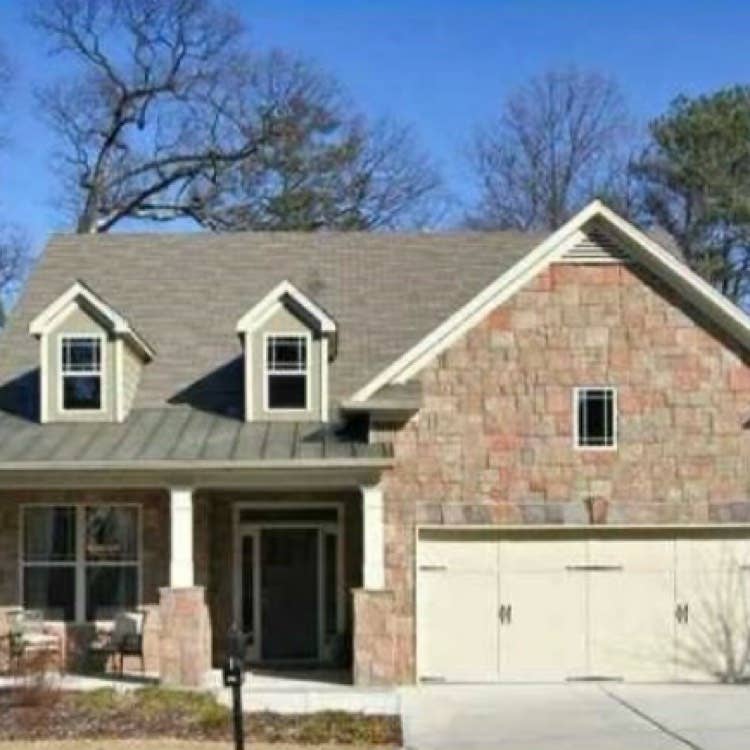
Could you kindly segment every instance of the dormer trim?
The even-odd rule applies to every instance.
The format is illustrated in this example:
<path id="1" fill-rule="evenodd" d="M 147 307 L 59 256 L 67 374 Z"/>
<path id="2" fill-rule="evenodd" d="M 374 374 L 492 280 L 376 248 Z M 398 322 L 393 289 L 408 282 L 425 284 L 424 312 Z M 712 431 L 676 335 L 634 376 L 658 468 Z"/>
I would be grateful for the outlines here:
<path id="1" fill-rule="evenodd" d="M 312 322 L 320 333 L 328 336 L 335 335 L 337 328 L 335 321 L 319 306 L 287 280 L 284 280 L 239 319 L 236 328 L 237 332 L 241 334 L 256 330 L 275 310 L 279 304 L 288 303 L 290 307 Z"/>
<path id="2" fill-rule="evenodd" d="M 29 333 L 34 336 L 42 338 L 52 330 L 59 320 L 65 317 L 69 312 L 71 305 L 83 303 L 84 309 L 88 309 L 103 321 L 105 325 L 111 332 L 129 343 L 133 348 L 146 362 L 152 360 L 155 356 L 155 351 L 151 346 L 132 326 L 129 321 L 85 284 L 78 279 L 68 290 L 58 297 L 30 322 Z"/>

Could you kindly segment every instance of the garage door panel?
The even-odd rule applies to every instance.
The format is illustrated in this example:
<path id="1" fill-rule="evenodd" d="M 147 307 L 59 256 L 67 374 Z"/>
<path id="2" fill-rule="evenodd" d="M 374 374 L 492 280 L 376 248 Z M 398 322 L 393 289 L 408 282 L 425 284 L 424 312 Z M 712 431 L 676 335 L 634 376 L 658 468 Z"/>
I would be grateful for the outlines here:
<path id="1" fill-rule="evenodd" d="M 586 559 L 586 541 L 548 538 L 540 540 L 502 540 L 499 547 L 499 578 L 500 606 L 505 608 L 500 624 L 500 678 L 504 681 L 562 681 L 584 668 L 586 651 L 586 614 L 585 581 L 581 576 L 572 575 L 570 569 L 584 564 Z"/>
<path id="2" fill-rule="evenodd" d="M 637 681 L 666 681 L 674 679 L 674 576 L 672 571 L 629 571 L 625 570 L 611 572 L 593 571 L 589 579 L 589 675 Z"/>
<path id="3" fill-rule="evenodd" d="M 653 681 L 670 680 L 674 675 L 674 610 L 675 580 L 674 571 L 675 553 L 673 541 L 661 539 L 595 539 L 589 543 L 589 668 L 592 675 L 633 680 Z"/>
<path id="4" fill-rule="evenodd" d="M 419 679 L 438 679 L 450 681 L 496 681 L 498 677 L 497 664 L 498 639 L 497 622 L 497 579 L 495 571 L 474 571 L 429 570 L 420 572 L 418 598 L 418 618 L 420 625 L 420 636 L 418 640 Z"/>
<path id="5" fill-rule="evenodd" d="M 529 573 L 549 573 L 558 574 L 566 570 L 571 566 L 585 564 L 587 557 L 587 544 L 585 540 L 550 538 L 541 540 L 504 540 L 499 543 L 499 564 L 501 573 L 505 574 L 514 572 Z"/>
<path id="6" fill-rule="evenodd" d="M 704 681 L 709 680 L 732 681 L 749 677 L 747 645 L 750 641 L 750 594 L 747 564 L 749 544 L 747 540 L 695 540 L 679 540 L 677 544 L 677 605 L 680 609 L 679 621 L 676 626 L 676 660 L 679 679 Z"/>
<path id="7" fill-rule="evenodd" d="M 585 670 L 586 656 L 586 608 L 585 581 L 583 577 L 572 575 L 562 563 L 555 571 L 500 573 L 501 606 L 509 607 L 500 626 L 500 678 L 505 681 L 560 682 Z"/>
<path id="8" fill-rule="evenodd" d="M 427 539 L 420 542 L 418 552 L 418 563 L 420 567 L 431 566 L 442 568 L 453 571 L 470 571 L 494 574 L 497 569 L 498 542 L 496 540 L 472 539 L 463 534 L 457 534 L 452 538 L 441 537 L 434 539 Z"/>

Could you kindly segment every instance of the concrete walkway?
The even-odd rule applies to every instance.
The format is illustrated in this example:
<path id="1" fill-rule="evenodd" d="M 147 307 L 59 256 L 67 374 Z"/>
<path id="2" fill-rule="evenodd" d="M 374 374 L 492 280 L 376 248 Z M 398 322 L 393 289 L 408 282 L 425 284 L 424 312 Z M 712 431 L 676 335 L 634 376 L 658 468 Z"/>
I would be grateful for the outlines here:
<path id="1" fill-rule="evenodd" d="M 370 714 L 399 715 L 401 708 L 400 694 L 394 688 L 360 688 L 351 685 L 343 673 L 316 671 L 293 673 L 260 673 L 251 671 L 246 674 L 243 689 L 243 709 L 252 712 L 267 711 L 284 714 L 311 713 L 321 711 L 341 711 Z M 210 688 L 224 705 L 231 705 L 231 690 L 222 687 L 220 672 L 213 672 Z"/>
<path id="2" fill-rule="evenodd" d="M 602 684 L 460 686 L 434 686 L 401 689 L 405 747 L 414 750 L 746 750 L 750 747 L 750 688 L 709 685 L 628 685 L 607 683 Z"/>

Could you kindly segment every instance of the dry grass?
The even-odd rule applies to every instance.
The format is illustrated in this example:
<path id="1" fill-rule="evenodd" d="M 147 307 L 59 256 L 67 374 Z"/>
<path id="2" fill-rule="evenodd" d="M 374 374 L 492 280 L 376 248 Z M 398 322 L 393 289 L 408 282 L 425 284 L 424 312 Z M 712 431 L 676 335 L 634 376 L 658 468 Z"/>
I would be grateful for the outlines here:
<path id="1" fill-rule="evenodd" d="M 78 740 L 69 742 L 49 741 L 25 742 L 0 742 L 0 750 L 233 750 L 233 744 L 229 743 L 203 742 L 193 742 L 174 740 Z M 315 746 L 305 745 L 273 744 L 259 744 L 253 743 L 251 747 L 255 750 L 368 750 L 368 746 L 336 745 Z M 378 750 L 388 750 L 381 745 Z"/>
<path id="2" fill-rule="evenodd" d="M 90 750 L 117 748 L 136 750 L 168 750 L 170 741 L 176 750 L 192 750 L 199 747 L 231 750 L 232 725 L 230 712 L 209 694 L 152 687 L 124 693 L 106 689 L 80 693 L 67 693 L 57 690 L 28 691 L 11 689 L 0 692 L 0 750 L 77 748 L 84 747 Z M 272 746 L 275 750 L 302 746 L 309 748 L 330 746 L 360 748 L 398 746 L 401 740 L 400 718 L 392 716 L 376 716 L 329 711 L 303 715 L 282 715 L 265 712 L 246 715 L 246 740 L 249 747 Z"/>

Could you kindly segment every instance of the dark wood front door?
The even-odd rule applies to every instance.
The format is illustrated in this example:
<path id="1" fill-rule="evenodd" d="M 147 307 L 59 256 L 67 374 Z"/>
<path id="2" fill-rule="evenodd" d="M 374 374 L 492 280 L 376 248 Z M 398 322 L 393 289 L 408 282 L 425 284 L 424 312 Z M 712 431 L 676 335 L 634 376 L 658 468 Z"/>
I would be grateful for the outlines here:
<path id="1" fill-rule="evenodd" d="M 319 582 L 318 567 L 319 533 L 317 529 L 270 528 L 261 530 L 261 599 L 262 659 L 270 661 L 279 660 L 313 660 L 318 658 L 319 628 Z"/>

